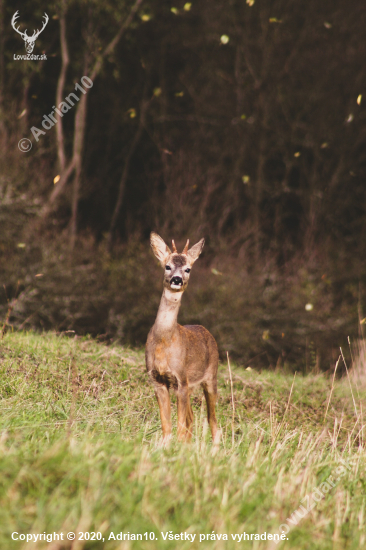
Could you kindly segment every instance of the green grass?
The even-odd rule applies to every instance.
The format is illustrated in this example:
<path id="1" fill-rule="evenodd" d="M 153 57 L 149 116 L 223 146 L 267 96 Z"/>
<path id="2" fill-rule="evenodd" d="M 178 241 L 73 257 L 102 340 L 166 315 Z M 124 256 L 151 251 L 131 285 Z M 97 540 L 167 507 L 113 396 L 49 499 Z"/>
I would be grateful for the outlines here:
<path id="1" fill-rule="evenodd" d="M 174 437 L 168 450 L 160 447 L 161 431 L 157 405 L 145 372 L 143 351 L 101 345 L 90 339 L 77 339 L 51 334 L 16 333 L 6 335 L 0 343 L 1 396 L 0 457 L 0 548 L 51 549 L 154 549 L 193 548 L 228 549 L 240 547 L 260 549 L 281 548 L 311 549 L 360 548 L 365 546 L 366 459 L 362 430 L 361 404 L 365 402 L 365 392 L 353 386 L 358 417 L 356 417 L 348 380 L 336 382 L 325 422 L 324 416 L 333 380 L 322 375 L 293 376 L 277 372 L 259 372 L 232 367 L 235 410 L 233 442 L 231 389 L 227 365 L 220 365 L 218 419 L 222 432 L 220 447 L 214 448 L 207 428 L 205 403 L 199 390 L 192 399 L 196 422 L 192 444 L 179 444 Z M 277 545 L 270 540 L 233 542 L 231 534 L 279 533 L 279 528 L 300 506 L 303 499 L 337 470 L 343 457 L 352 464 L 310 512 L 290 530 L 285 541 Z M 62 533 L 101 532 L 105 541 L 44 542 L 28 543 L 11 540 L 11 533 Z M 155 533 L 156 541 L 108 540 L 110 533 Z M 161 532 L 196 534 L 194 542 L 164 541 Z M 229 540 L 199 540 L 199 534 L 227 534 Z M 173 406 L 175 425 L 177 408 Z"/>

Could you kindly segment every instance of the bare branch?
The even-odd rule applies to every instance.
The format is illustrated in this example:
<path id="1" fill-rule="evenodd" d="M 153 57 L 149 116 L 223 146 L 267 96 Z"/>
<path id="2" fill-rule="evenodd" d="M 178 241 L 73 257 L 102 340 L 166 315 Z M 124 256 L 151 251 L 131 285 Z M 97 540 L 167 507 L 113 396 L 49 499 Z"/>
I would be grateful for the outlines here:
<path id="1" fill-rule="evenodd" d="M 75 160 L 73 157 L 65 170 L 61 175 L 60 179 L 53 190 L 47 203 L 43 208 L 41 214 L 42 217 L 47 216 L 51 210 L 53 204 L 57 198 L 61 193 L 65 187 L 69 179 L 75 168 Z"/>
<path id="2" fill-rule="evenodd" d="M 120 28 L 118 32 L 102 53 L 97 59 L 91 72 L 90 76 L 91 80 L 94 80 L 101 70 L 104 59 L 113 51 L 119 41 L 122 37 L 125 31 L 130 25 L 143 0 L 137 0 L 133 6 L 130 11 L 129 15 L 124 23 Z"/>
<path id="3" fill-rule="evenodd" d="M 72 241 L 75 240 L 77 213 L 77 205 L 78 201 L 81 175 L 82 152 L 84 143 L 87 107 L 87 95 L 83 95 L 80 100 L 76 108 L 72 159 L 66 167 L 66 161 L 64 147 L 63 128 L 59 129 L 57 134 L 58 146 L 58 153 L 61 171 L 61 177 L 42 211 L 42 216 L 46 216 L 51 211 L 52 205 L 64 189 L 70 177 L 75 170 L 75 178 L 72 203 L 72 214 L 71 227 Z M 100 71 L 104 60 L 107 55 L 111 53 L 132 21 L 143 0 L 136 0 L 126 20 L 120 28 L 118 32 L 95 63 L 89 77 L 94 80 Z M 63 64 L 58 84 L 57 95 L 57 101 L 61 102 L 67 67 L 69 61 L 66 37 L 66 29 L 65 12 L 64 10 L 60 21 L 60 32 L 62 59 Z"/>
<path id="4" fill-rule="evenodd" d="M 66 3 L 64 0 L 62 8 L 62 12 L 60 16 L 60 34 L 61 52 L 62 64 L 57 86 L 56 97 L 56 105 L 58 106 L 62 101 L 64 94 L 64 90 L 67 70 L 69 63 L 68 45 L 66 35 L 66 22 L 65 18 L 66 10 Z M 57 123 L 56 128 L 57 146 L 58 158 L 61 172 L 64 172 L 66 164 L 66 159 L 64 141 L 63 122 L 61 117 L 56 111 Z"/>
<path id="5" fill-rule="evenodd" d="M 129 169 L 131 159 L 135 151 L 145 126 L 146 116 L 148 108 L 153 98 L 149 100 L 143 100 L 141 104 L 141 111 L 139 124 L 126 156 L 124 167 L 120 181 L 118 195 L 115 207 L 113 213 L 109 230 L 108 245 L 109 251 L 111 248 L 114 234 L 123 201 L 125 190 Z"/>

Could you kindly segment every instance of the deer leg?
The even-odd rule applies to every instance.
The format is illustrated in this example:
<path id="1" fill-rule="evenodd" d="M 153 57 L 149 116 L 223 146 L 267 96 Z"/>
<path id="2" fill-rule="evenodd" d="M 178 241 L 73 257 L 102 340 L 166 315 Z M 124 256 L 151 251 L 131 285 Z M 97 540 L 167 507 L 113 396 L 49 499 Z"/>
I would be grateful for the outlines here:
<path id="1" fill-rule="evenodd" d="M 191 408 L 190 398 L 188 394 L 187 412 L 186 416 L 186 420 L 187 440 L 190 440 L 192 436 L 193 415 L 192 406 Z"/>
<path id="2" fill-rule="evenodd" d="M 158 402 L 160 413 L 163 435 L 163 442 L 164 444 L 168 443 L 171 437 L 171 429 L 172 431 L 171 422 L 171 412 L 170 399 L 169 392 L 167 386 L 162 384 L 155 387 L 155 394 Z"/>
<path id="3" fill-rule="evenodd" d="M 188 411 L 190 407 L 189 400 L 189 395 L 187 386 L 181 386 L 178 388 L 177 395 L 178 421 L 178 439 L 181 441 L 187 439 L 188 434 L 187 433 L 187 416 L 189 413 Z"/>
<path id="4" fill-rule="evenodd" d="M 214 442 L 216 437 L 217 431 L 217 423 L 215 411 L 215 407 L 217 398 L 217 389 L 206 386 L 208 385 L 203 385 L 204 393 L 207 405 L 207 413 L 208 421 L 211 431 Z"/>

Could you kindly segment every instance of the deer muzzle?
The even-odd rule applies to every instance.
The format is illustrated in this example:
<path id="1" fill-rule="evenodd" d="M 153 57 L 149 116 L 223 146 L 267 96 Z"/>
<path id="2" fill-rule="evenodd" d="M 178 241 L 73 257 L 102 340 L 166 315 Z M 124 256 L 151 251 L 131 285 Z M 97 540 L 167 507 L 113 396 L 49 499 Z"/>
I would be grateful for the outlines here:
<path id="1" fill-rule="evenodd" d="M 182 278 L 178 276 L 174 276 L 170 281 L 170 285 L 172 289 L 178 289 L 182 288 L 183 284 L 183 280 Z"/>

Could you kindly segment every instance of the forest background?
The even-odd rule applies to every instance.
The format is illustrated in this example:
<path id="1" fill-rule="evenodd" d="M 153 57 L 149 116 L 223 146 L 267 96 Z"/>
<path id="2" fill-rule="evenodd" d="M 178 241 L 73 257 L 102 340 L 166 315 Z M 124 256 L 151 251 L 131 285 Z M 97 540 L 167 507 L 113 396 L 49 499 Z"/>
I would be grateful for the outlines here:
<path id="1" fill-rule="evenodd" d="M 154 320 L 161 294 L 162 274 L 149 249 L 149 232 L 155 230 L 167 241 L 174 238 L 179 248 L 205 237 L 205 251 L 195 267 L 180 313 L 181 324 L 203 323 L 216 337 L 223 357 L 226 351 L 242 366 L 319 371 L 333 368 L 341 346 L 361 335 L 365 299 L 366 105 L 366 9 L 360 0 L 305 1 L 273 0 L 179 1 L 131 0 L 60 1 L 49 5 L 36 0 L 17 3 L 0 0 L 0 311 L 3 327 L 89 334 L 103 340 L 141 346 Z M 33 54 L 48 57 L 40 61 L 16 59 L 26 53 L 23 39 L 10 24 L 17 9 L 16 27 L 23 33 L 41 29 L 45 12 L 50 19 L 35 42 Z M 79 97 L 74 106 L 46 131 L 41 122 L 73 92 Z M 20 150 L 17 143 L 27 137 L 33 144 L 28 153 Z M 34 139 L 33 126 L 45 132 Z"/>

